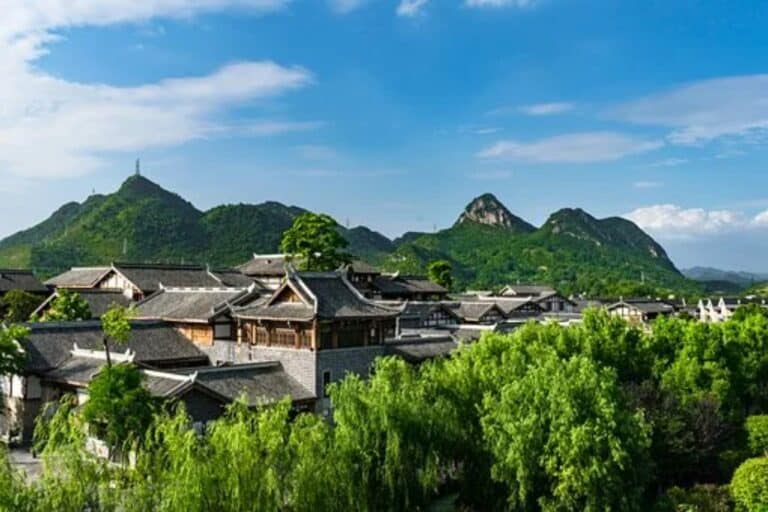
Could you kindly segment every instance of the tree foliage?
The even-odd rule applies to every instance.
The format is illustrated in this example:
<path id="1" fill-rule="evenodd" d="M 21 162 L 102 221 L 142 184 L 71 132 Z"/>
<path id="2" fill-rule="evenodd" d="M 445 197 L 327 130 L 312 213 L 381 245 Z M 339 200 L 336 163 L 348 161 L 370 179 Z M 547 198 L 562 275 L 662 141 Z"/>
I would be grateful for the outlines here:
<path id="1" fill-rule="evenodd" d="M 768 508 L 768 457 L 763 457 L 748 460 L 738 468 L 734 474 L 731 484 L 731 491 L 737 506 L 737 512 L 765 512 Z"/>
<path id="2" fill-rule="evenodd" d="M 18 375 L 23 368 L 26 356 L 20 344 L 22 340 L 28 337 L 30 332 L 28 328 L 20 325 L 14 325 L 6 326 L 0 325 L 0 376 Z"/>
<path id="3" fill-rule="evenodd" d="M 92 316 L 88 302 L 75 292 L 70 290 L 61 289 L 56 292 L 56 297 L 52 300 L 50 305 L 42 318 L 43 321 L 74 321 L 89 320 Z"/>
<path id="4" fill-rule="evenodd" d="M 101 322 L 102 330 L 106 337 L 119 345 L 123 345 L 127 343 L 129 339 L 131 330 L 130 320 L 133 315 L 133 310 L 119 306 L 114 306 L 104 313 L 101 318 Z"/>
<path id="5" fill-rule="evenodd" d="M 27 322 L 32 314 L 42 302 L 41 297 L 37 295 L 21 290 L 9 290 L 0 300 L 0 312 L 2 312 L 4 321 L 10 323 Z"/>
<path id="6" fill-rule="evenodd" d="M 433 360 L 415 368 L 396 358 L 379 359 L 369 380 L 351 375 L 329 388 L 334 412 L 332 423 L 314 414 L 294 415 L 287 401 L 254 411 L 237 402 L 201 436 L 190 429 L 191 420 L 183 410 L 157 409 L 136 452 L 136 467 L 106 464 L 83 451 L 85 411 L 63 406 L 41 431 L 48 442 L 42 454 L 47 466 L 40 482 L 30 487 L 0 471 L 10 490 L 0 489 L 0 503 L 10 502 L 12 490 L 29 502 L 27 510 L 103 510 L 138 511 L 351 510 L 370 511 L 425 510 L 438 495 L 456 495 L 460 510 L 630 510 L 731 512 L 732 500 L 744 511 L 764 510 L 765 458 L 747 460 L 762 443 L 767 377 L 765 354 L 768 324 L 760 313 L 719 325 L 704 325 L 677 319 L 658 321 L 651 330 L 639 330 L 603 312 L 589 312 L 580 326 L 528 324 L 510 334 L 486 334 L 479 342 L 462 346 L 449 358 Z M 112 394 L 107 407 L 116 415 L 135 405 L 119 405 L 130 394 L 107 379 L 102 383 Z M 116 442 L 139 434 L 113 435 Z"/>
<path id="7" fill-rule="evenodd" d="M 442 260 L 437 260 L 430 263 L 427 268 L 427 273 L 429 280 L 449 290 L 453 287 L 452 267 L 448 261 Z"/>
<path id="8" fill-rule="evenodd" d="M 768 456 L 768 415 L 755 415 L 747 418 L 745 427 L 748 433 L 748 440 L 750 449 L 754 455 L 763 455 Z"/>
<path id="9" fill-rule="evenodd" d="M 328 271 L 337 269 L 342 265 L 351 261 L 349 255 L 342 250 L 347 247 L 348 243 L 338 231 L 338 225 L 334 219 L 325 214 L 304 213 L 296 217 L 291 227 L 284 233 L 281 244 L 281 250 L 287 254 L 291 255 L 302 270 L 317 271 Z"/>
<path id="10" fill-rule="evenodd" d="M 83 417 L 94 429 L 99 436 L 111 447 L 120 447 L 129 442 L 142 438 L 152 419 L 152 395 L 142 386 L 143 375 L 136 366 L 129 364 L 118 364 L 104 367 L 88 386 L 88 399 L 83 408 Z"/>

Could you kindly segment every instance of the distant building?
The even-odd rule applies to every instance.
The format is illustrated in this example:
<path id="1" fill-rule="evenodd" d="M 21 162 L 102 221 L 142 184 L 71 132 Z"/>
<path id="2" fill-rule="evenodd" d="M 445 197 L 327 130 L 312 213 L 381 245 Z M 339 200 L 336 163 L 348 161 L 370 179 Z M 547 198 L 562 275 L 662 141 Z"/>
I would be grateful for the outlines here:
<path id="1" fill-rule="evenodd" d="M 505 313 L 498 305 L 493 302 L 487 301 L 479 301 L 475 302 L 462 301 L 447 304 L 461 320 L 462 324 L 475 324 L 494 325 L 506 319 Z"/>
<path id="2" fill-rule="evenodd" d="M 565 297 L 551 287 L 546 285 L 530 284 L 518 284 L 514 285 L 507 285 L 499 292 L 499 296 L 509 298 L 527 299 L 541 306 L 545 312 L 556 313 L 573 313 L 578 311 L 578 307 L 577 303 L 570 299 Z"/>
<path id="3" fill-rule="evenodd" d="M 121 289 L 96 288 L 92 289 L 85 288 L 81 289 L 76 289 L 68 290 L 78 294 L 84 300 L 88 303 L 92 318 L 97 319 L 101 317 L 106 311 L 115 306 L 126 307 L 130 306 L 134 302 L 126 296 Z M 65 290 L 65 288 L 59 288 L 54 292 L 34 311 L 33 316 L 43 317 L 59 295 L 61 290 Z"/>
<path id="4" fill-rule="evenodd" d="M 454 326 L 460 324 L 462 320 L 459 314 L 446 302 L 424 301 L 406 301 L 405 303 L 393 302 L 382 303 L 390 307 L 401 308 L 401 312 L 398 319 L 400 329 L 428 329 Z"/>
<path id="5" fill-rule="evenodd" d="M 134 301 L 139 301 L 161 289 L 169 287 L 204 288 L 235 287 L 246 288 L 255 282 L 235 269 L 210 269 L 204 266 L 139 263 L 114 263 L 108 267 L 76 267 L 47 281 L 48 286 L 77 290 L 82 289 L 121 289 L 126 297 Z"/>
<path id="6" fill-rule="evenodd" d="M 236 267 L 238 271 L 252 279 L 257 281 L 267 288 L 273 290 L 277 289 L 282 283 L 286 274 L 286 266 L 289 262 L 288 256 L 284 254 L 254 254 L 252 259 L 247 262 Z"/>
<path id="7" fill-rule="evenodd" d="M 723 322 L 731 318 L 735 311 L 740 307 L 752 304 L 755 304 L 768 309 L 768 302 L 765 298 L 755 297 L 721 297 L 715 300 L 710 298 L 700 300 L 698 304 L 698 317 L 701 322 L 708 323 L 718 323 Z"/>
<path id="8" fill-rule="evenodd" d="M 674 306 L 666 302 L 647 299 L 627 299 L 618 302 L 606 308 L 611 314 L 624 319 L 633 324 L 646 324 L 662 316 L 673 316 L 676 312 Z"/>
<path id="9" fill-rule="evenodd" d="M 445 300 L 448 296 L 448 290 L 441 286 L 428 280 L 426 277 L 401 275 L 398 273 L 390 275 L 383 274 L 374 278 L 371 284 L 370 298 L 381 300 L 416 301 L 434 301 Z"/>
<path id="10" fill-rule="evenodd" d="M 6 293 L 14 290 L 18 290 L 37 295 L 44 296 L 49 293 L 49 289 L 35 276 L 33 272 L 28 270 L 6 269 L 0 269 L 0 300 L 4 297 Z"/>

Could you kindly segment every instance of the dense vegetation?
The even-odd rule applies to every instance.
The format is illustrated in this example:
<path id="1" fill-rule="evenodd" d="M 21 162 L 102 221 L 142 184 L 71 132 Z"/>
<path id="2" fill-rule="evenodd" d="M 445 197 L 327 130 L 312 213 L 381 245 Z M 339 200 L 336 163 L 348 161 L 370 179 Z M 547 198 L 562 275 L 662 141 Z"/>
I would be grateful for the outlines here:
<path id="1" fill-rule="evenodd" d="M 67 405 L 46 426 L 45 471 L 40 483 L 28 485 L 5 464 L 0 464 L 0 504 L 14 510 L 229 511 L 272 510 L 422 510 L 439 495 L 451 495 L 465 510 L 566 511 L 636 510 L 673 511 L 764 511 L 768 505 L 768 444 L 768 319 L 763 314 L 747 314 L 723 324 L 711 325 L 676 319 L 659 320 L 648 333 L 601 312 L 589 312 L 582 326 L 528 325 L 509 335 L 486 335 L 480 342 L 461 348 L 453 357 L 413 367 L 396 358 L 380 359 L 368 382 L 352 375 L 330 389 L 335 410 L 333 426 L 311 413 L 293 418 L 286 403 L 251 412 L 238 403 L 202 437 L 194 433 L 183 410 L 159 413 L 143 436 L 133 444 L 135 465 L 108 464 L 84 453 L 83 415 Z"/>
<path id="2" fill-rule="evenodd" d="M 631 222 L 618 218 L 598 220 L 579 210 L 559 210 L 539 230 L 511 213 L 494 197 L 487 193 L 471 202 L 453 227 L 434 234 L 409 233 L 394 242 L 366 227 L 336 228 L 349 244 L 346 250 L 353 256 L 392 271 L 426 274 L 428 263 L 441 259 L 451 264 L 455 288 L 497 288 L 514 281 L 534 281 L 552 284 L 566 293 L 586 293 L 593 296 L 620 296 L 696 292 L 703 288 L 679 274 L 660 246 Z M 272 202 L 221 206 L 205 212 L 199 211 L 192 204 L 140 176 L 132 176 L 112 195 L 93 195 L 81 204 L 66 204 L 43 223 L 0 241 L 0 266 L 32 268 L 42 275 L 51 275 L 75 265 L 101 265 L 114 261 L 210 263 L 215 266 L 232 266 L 248 260 L 252 253 L 277 253 L 284 233 L 305 210 Z"/>
<path id="3" fill-rule="evenodd" d="M 446 260 L 453 266 L 456 288 L 493 289 L 506 283 L 523 282 L 539 282 L 553 285 L 565 293 L 584 293 L 593 297 L 611 297 L 656 294 L 676 293 L 697 293 L 697 284 L 684 278 L 662 252 L 654 256 L 647 250 L 608 243 L 589 236 L 577 237 L 566 231 L 553 231 L 543 228 L 531 234 L 518 234 L 510 232 L 503 227 L 464 222 L 438 233 L 422 235 L 402 244 L 384 263 L 385 268 L 411 273 L 423 273 L 432 260 Z M 624 231 L 638 228 L 624 227 Z"/>
<path id="4" fill-rule="evenodd" d="M 8 323 L 26 322 L 34 312 L 43 302 L 44 298 L 39 295 L 34 294 L 21 290 L 9 290 L 4 296 L 0 297 L 0 321 Z"/>
<path id="5" fill-rule="evenodd" d="M 131 261 L 177 263 L 209 263 L 215 266 L 229 266 L 243 263 L 254 253 L 274 253 L 278 251 L 283 234 L 304 210 L 272 202 L 255 205 L 240 204 L 220 206 L 205 212 L 198 211 L 192 204 L 141 176 L 131 176 L 114 194 L 90 196 L 83 204 L 71 203 L 61 208 L 41 224 L 0 241 L 0 266 L 15 268 L 32 268 L 42 275 L 51 275 L 77 265 L 102 265 L 114 261 Z M 371 258 L 379 256 L 382 249 L 387 249 L 386 238 L 368 230 L 356 228 L 350 231 L 339 226 L 339 230 L 350 242 L 350 250 Z"/>

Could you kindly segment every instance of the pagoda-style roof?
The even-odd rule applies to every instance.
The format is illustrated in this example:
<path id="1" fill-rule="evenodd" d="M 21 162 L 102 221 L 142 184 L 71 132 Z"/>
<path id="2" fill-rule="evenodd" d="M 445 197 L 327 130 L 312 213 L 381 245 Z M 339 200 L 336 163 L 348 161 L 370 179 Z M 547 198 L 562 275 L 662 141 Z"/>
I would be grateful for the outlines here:
<path id="1" fill-rule="evenodd" d="M 370 318 L 395 318 L 401 310 L 380 305 L 367 299 L 350 283 L 342 272 L 296 272 L 289 268 L 285 283 L 263 304 L 234 309 L 234 314 L 237 318 L 246 319 L 294 320 L 298 321 L 351 319 Z"/>

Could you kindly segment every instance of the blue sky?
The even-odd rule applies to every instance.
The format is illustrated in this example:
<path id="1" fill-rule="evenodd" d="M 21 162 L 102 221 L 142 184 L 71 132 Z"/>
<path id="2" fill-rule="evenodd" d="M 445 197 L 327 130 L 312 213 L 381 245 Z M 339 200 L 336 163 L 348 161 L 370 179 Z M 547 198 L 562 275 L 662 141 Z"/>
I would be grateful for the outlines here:
<path id="1" fill-rule="evenodd" d="M 472 196 L 492 191 L 515 213 L 538 225 L 560 207 L 583 207 L 597 216 L 624 215 L 634 220 L 665 244 L 678 266 L 705 265 L 766 271 L 768 243 L 768 76 L 768 5 L 762 2 L 691 1 L 467 0 L 104 0 L 71 5 L 57 0 L 10 0 L 0 25 L 0 234 L 1 237 L 46 218 L 59 204 L 115 189 L 141 156 L 144 174 L 204 209 L 223 203 L 279 201 L 333 214 L 341 223 L 365 224 L 390 236 L 449 226 Z"/>

